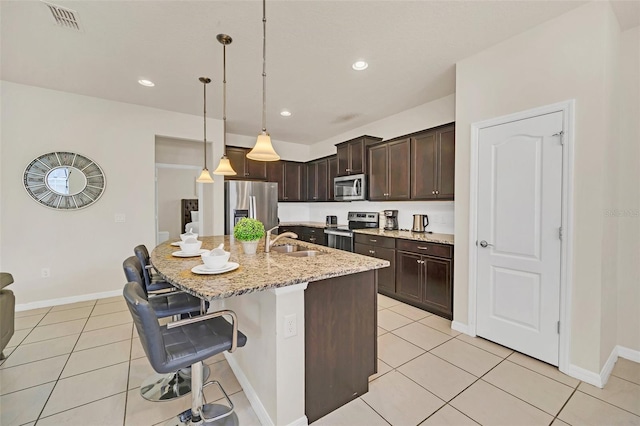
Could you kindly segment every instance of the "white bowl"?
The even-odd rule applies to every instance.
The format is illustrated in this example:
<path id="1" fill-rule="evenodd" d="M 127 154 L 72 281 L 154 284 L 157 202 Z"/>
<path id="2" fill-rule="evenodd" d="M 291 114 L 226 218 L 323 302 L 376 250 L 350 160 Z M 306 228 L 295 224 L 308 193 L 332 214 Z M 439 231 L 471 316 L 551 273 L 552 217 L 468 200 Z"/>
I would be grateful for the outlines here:
<path id="1" fill-rule="evenodd" d="M 221 249 L 215 249 L 203 254 L 202 253 L 201 257 L 207 269 L 219 269 L 225 266 L 228 261 L 230 257 L 230 252 L 227 252 Z"/>
<path id="2" fill-rule="evenodd" d="M 190 238 L 192 238 L 197 240 L 198 236 L 198 234 L 196 233 L 192 233 L 188 232 L 186 233 L 180 234 L 180 237 L 183 242 Z"/>
<path id="3" fill-rule="evenodd" d="M 199 241 L 194 238 L 189 238 L 179 244 L 182 252 L 186 254 L 193 254 L 198 253 L 202 245 L 202 241 Z"/>

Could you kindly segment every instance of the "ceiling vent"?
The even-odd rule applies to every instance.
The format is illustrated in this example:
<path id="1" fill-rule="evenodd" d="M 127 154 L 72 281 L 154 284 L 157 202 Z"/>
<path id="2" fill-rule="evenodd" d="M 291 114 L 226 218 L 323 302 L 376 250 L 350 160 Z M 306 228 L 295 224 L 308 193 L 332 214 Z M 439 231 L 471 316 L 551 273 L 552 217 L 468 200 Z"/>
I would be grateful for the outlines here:
<path id="1" fill-rule="evenodd" d="M 51 13 L 54 19 L 57 26 L 69 29 L 78 31 L 82 31 L 82 27 L 79 18 L 78 13 L 74 10 L 52 4 L 44 2 L 41 2 L 47 6 Z"/>

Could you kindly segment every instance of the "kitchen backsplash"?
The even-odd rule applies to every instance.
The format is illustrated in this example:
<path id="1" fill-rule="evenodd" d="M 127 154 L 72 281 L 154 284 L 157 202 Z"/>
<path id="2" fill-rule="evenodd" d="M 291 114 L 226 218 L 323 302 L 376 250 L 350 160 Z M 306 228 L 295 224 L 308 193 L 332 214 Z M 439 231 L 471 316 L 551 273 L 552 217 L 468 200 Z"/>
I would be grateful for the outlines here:
<path id="1" fill-rule="evenodd" d="M 398 223 L 400 229 L 411 229 L 413 222 L 413 214 L 427 214 L 429 218 L 429 225 L 426 230 L 438 233 L 454 234 L 454 201 L 420 201 L 386 202 L 355 201 L 353 202 L 279 203 L 278 208 L 280 222 L 294 222 L 299 221 L 324 222 L 327 215 L 337 215 L 339 225 L 347 225 L 347 212 L 352 211 L 380 212 L 384 210 L 398 210 Z"/>

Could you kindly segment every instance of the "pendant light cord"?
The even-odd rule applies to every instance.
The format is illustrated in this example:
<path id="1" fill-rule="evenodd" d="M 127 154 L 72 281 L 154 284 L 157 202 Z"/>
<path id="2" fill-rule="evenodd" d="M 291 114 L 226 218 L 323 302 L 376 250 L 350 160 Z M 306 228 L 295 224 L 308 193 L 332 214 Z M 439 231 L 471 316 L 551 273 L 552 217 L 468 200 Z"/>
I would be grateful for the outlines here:
<path id="1" fill-rule="evenodd" d="M 263 0 L 263 70 L 262 74 L 263 78 L 263 97 L 262 120 L 262 131 L 266 133 L 266 21 L 267 23 L 266 14 L 266 0 Z"/>
<path id="2" fill-rule="evenodd" d="M 203 81 L 204 104 L 203 108 L 204 126 L 204 168 L 207 169 L 207 150 L 206 129 L 206 86 L 207 82 Z"/>
<path id="3" fill-rule="evenodd" d="M 226 137 L 227 139 L 226 116 L 226 44 L 223 44 L 223 156 L 227 157 L 226 156 Z"/>

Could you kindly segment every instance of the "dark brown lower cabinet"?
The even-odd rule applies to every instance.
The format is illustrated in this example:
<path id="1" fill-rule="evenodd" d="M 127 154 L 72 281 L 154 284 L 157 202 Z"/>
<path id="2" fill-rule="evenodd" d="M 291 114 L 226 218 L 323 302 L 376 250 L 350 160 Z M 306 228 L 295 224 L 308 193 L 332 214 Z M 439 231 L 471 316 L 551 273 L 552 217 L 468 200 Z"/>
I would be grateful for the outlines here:
<path id="1" fill-rule="evenodd" d="M 396 294 L 402 299 L 417 306 L 424 307 L 426 310 L 452 320 L 452 300 L 453 296 L 452 287 L 452 260 L 448 259 L 401 251 L 396 251 L 396 258 L 397 263 L 396 272 Z"/>
<path id="2" fill-rule="evenodd" d="M 364 255 L 386 260 L 390 262 L 390 266 L 386 268 L 378 269 L 378 289 L 387 292 L 396 293 L 396 257 L 395 250 L 390 248 L 378 247 L 371 245 L 363 244 L 356 242 L 355 245 L 355 252 Z"/>
<path id="3" fill-rule="evenodd" d="M 376 270 L 344 276 L 309 283 L 304 295 L 305 320 L 305 413 L 310 423 L 318 419 L 368 391 L 368 377 L 377 371 L 377 296 Z"/>

